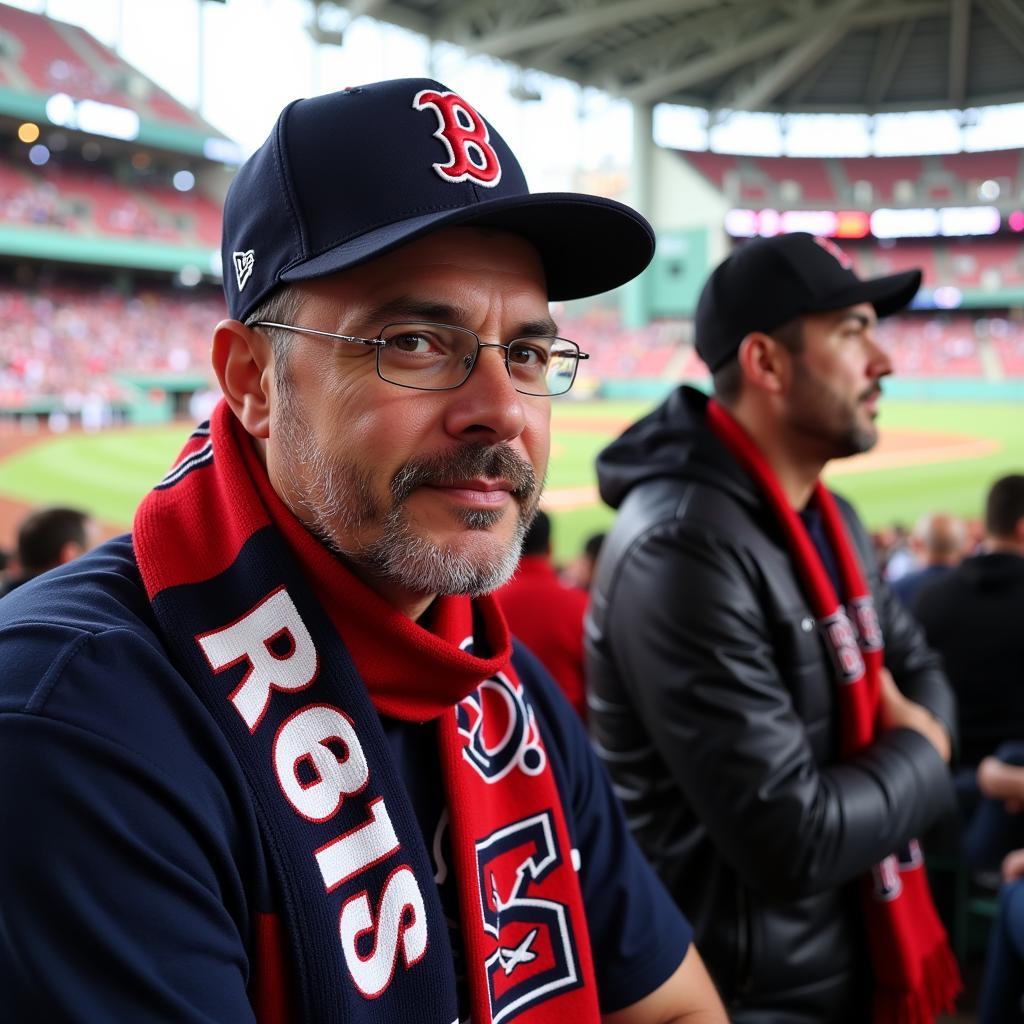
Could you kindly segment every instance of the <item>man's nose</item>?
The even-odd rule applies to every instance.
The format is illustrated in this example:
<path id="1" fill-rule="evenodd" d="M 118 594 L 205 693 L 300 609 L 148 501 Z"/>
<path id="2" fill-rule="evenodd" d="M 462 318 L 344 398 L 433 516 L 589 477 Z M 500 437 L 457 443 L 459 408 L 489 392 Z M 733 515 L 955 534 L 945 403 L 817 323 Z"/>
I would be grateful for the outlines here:
<path id="1" fill-rule="evenodd" d="M 868 366 L 873 376 L 882 377 L 890 374 L 894 371 L 891 358 L 888 352 L 879 342 L 876 335 L 871 331 L 865 334 L 865 342 L 868 352 Z"/>
<path id="2" fill-rule="evenodd" d="M 523 397 L 515 388 L 507 367 L 506 347 L 495 343 L 481 343 L 477 358 L 468 379 L 458 388 L 450 392 L 451 398 L 447 411 L 446 424 L 448 432 L 454 436 L 492 443 L 514 439 L 522 433 L 526 420 Z"/>

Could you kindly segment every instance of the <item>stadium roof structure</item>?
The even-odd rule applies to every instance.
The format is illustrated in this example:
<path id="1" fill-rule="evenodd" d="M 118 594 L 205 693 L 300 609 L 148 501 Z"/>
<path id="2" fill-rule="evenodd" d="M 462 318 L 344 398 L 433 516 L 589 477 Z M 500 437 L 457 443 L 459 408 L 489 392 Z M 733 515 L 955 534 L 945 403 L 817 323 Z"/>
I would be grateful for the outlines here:
<path id="1" fill-rule="evenodd" d="M 1024 4 L 1019 0 L 535 0 L 515 4 L 503 0 L 329 0 L 354 18 L 365 15 L 519 65 L 596 87 L 639 104 L 674 103 L 716 111 L 833 112 L 869 113 L 931 109 L 964 109 L 1024 100 Z"/>

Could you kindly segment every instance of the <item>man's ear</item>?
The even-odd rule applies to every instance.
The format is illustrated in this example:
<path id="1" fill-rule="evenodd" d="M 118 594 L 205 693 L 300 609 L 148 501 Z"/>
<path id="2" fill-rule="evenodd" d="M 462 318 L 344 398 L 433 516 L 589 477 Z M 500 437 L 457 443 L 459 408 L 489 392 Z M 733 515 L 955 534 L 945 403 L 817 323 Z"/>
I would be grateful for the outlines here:
<path id="1" fill-rule="evenodd" d="M 783 345 L 766 333 L 755 331 L 745 336 L 741 343 L 737 354 L 737 358 L 745 379 L 751 387 L 773 395 L 781 393 L 785 387 L 789 377 L 790 355 Z"/>
<path id="2" fill-rule="evenodd" d="M 220 322 L 213 333 L 212 363 L 226 401 L 247 432 L 255 438 L 267 439 L 270 431 L 271 396 L 273 383 L 273 358 L 271 345 L 264 335 L 236 320 L 229 319 Z"/>

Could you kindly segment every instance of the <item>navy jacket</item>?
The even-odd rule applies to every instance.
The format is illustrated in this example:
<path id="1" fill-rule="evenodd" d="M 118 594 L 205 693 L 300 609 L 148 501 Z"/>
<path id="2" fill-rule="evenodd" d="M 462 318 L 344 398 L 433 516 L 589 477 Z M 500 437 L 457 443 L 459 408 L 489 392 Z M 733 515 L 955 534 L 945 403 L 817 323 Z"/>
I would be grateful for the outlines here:
<path id="1" fill-rule="evenodd" d="M 259 938 L 276 909 L 264 860 L 264 835 L 245 779 L 224 737 L 165 653 L 140 581 L 129 538 L 120 538 L 0 600 L 0 1015 L 6 1021 L 220 1022 L 238 1024 L 256 1019 L 252 1005 L 255 965 L 268 955 Z M 576 717 L 530 652 L 518 650 L 514 662 L 536 712 L 580 860 L 579 869 L 603 1011 L 612 1011 L 640 999 L 666 980 L 683 958 L 692 934 L 638 851 Z M 434 749 L 400 723 L 384 723 L 431 847 L 440 782 Z M 369 1000 L 365 1020 L 375 1019 Z"/>

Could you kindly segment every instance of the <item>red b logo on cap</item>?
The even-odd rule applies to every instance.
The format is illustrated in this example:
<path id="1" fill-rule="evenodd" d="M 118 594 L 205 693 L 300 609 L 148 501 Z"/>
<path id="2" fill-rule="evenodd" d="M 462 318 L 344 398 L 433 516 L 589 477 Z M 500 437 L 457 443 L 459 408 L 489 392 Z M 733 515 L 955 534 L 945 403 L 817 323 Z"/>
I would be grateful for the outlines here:
<path id="1" fill-rule="evenodd" d="M 434 170 L 445 180 L 454 183 L 470 180 L 487 188 L 496 186 L 501 179 L 501 168 L 497 155 L 489 142 L 489 133 L 485 122 L 469 104 L 455 93 L 424 90 L 415 95 L 413 105 L 416 110 L 433 109 L 438 119 L 438 129 L 433 135 L 446 145 L 450 158 L 447 163 L 433 163 Z"/>

